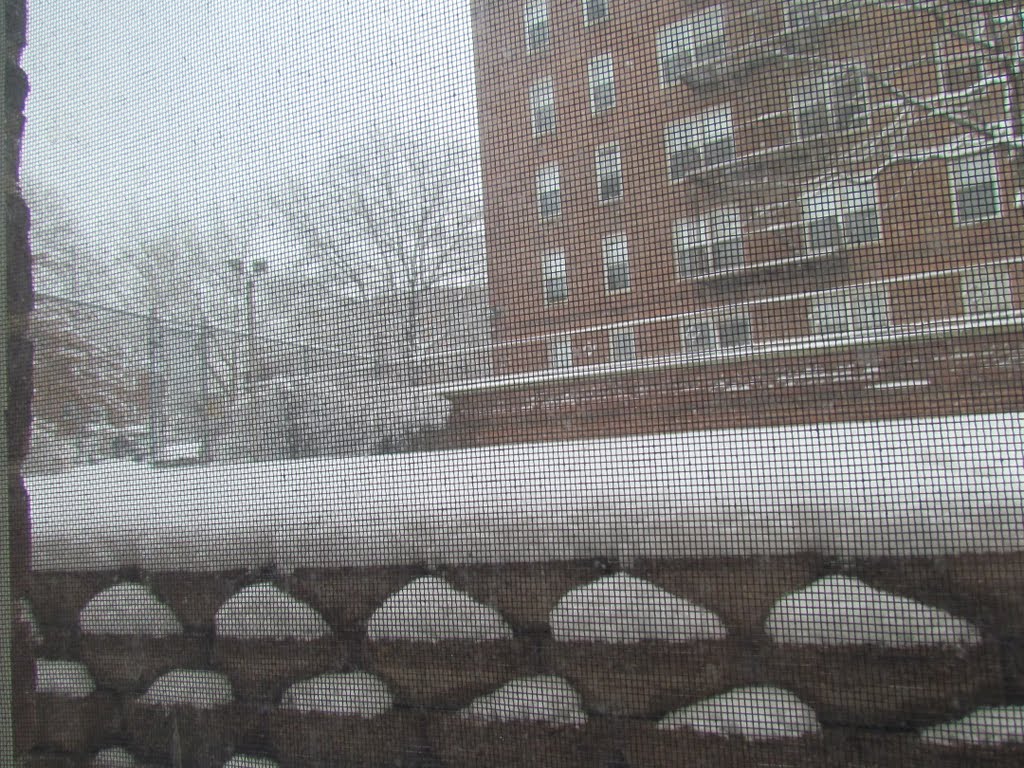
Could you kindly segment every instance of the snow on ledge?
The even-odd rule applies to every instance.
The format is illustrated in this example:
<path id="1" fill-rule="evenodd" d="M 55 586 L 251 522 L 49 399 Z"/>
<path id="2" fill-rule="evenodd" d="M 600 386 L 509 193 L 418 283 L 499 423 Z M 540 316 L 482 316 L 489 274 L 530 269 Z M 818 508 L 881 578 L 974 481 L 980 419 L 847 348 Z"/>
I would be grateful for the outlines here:
<path id="1" fill-rule="evenodd" d="M 84 698 L 90 696 L 95 690 L 95 684 L 93 678 L 84 664 L 74 661 L 37 659 L 35 663 L 36 680 L 35 685 L 35 692 L 41 694 L 48 694 L 72 698 Z"/>
<path id="2" fill-rule="evenodd" d="M 560 677 L 549 675 L 539 675 L 510 682 L 490 694 L 479 697 L 461 711 L 461 716 L 468 719 L 490 722 L 541 722 L 550 724 L 579 726 L 586 723 L 587 717 L 582 708 L 581 698 L 567 681 Z"/>
<path id="3" fill-rule="evenodd" d="M 364 672 L 327 673 L 294 684 L 283 694 L 281 708 L 308 713 L 314 712 L 345 716 L 354 716 L 370 718 L 383 714 L 393 708 L 393 698 L 386 684 L 377 676 Z"/>
<path id="4" fill-rule="evenodd" d="M 550 623 L 554 639 L 561 641 L 595 641 L 613 643 L 633 643 L 645 640 L 660 640 L 674 642 L 723 639 L 727 633 L 719 617 L 713 612 L 664 590 L 645 580 L 625 574 L 615 574 L 567 592 L 551 612 Z"/>
<path id="5" fill-rule="evenodd" d="M 1024 706 L 1007 706 L 1003 707 L 981 707 L 963 719 L 950 723 L 941 724 L 926 728 L 921 731 L 921 738 L 924 742 L 948 746 L 963 744 L 993 746 L 1009 744 L 1024 744 Z"/>
<path id="6" fill-rule="evenodd" d="M 220 673 L 205 670 L 187 669 L 176 669 L 166 673 L 156 680 L 139 700 L 143 704 L 162 706 L 188 706 L 200 709 L 211 709 L 232 704 L 234 700 L 233 692 L 227 677 Z"/>
<path id="7" fill-rule="evenodd" d="M 702 701 L 667 715 L 657 724 L 660 730 L 692 729 L 702 733 L 726 736 L 737 736 L 754 741 L 802 737 L 821 733 L 821 727 L 813 710 L 791 692 L 772 686 L 751 686 L 735 689 L 725 694 Z"/>
<path id="8" fill-rule="evenodd" d="M 528 562 L 607 558 L 627 564 L 635 557 L 699 557 L 774 555 L 812 551 L 836 557 L 933 555 L 1024 550 L 1024 414 L 999 415 L 715 431 L 388 456 L 152 469 L 130 462 L 82 468 L 67 473 L 27 479 L 32 500 L 33 567 L 40 570 L 106 570 L 135 565 L 150 570 L 210 571 L 275 565 L 284 572 L 297 567 Z"/>
<path id="9" fill-rule="evenodd" d="M 135 583 L 123 583 L 112 586 L 92 598 L 79 614 L 79 624 L 83 633 L 97 635 L 125 635 L 155 637 L 164 637 L 183 634 L 183 627 L 170 608 L 158 600 L 154 594 L 144 585 Z"/>
<path id="10" fill-rule="evenodd" d="M 892 648 L 941 645 L 946 646 L 976 645 L 981 642 L 981 634 L 972 624 L 941 609 L 873 588 L 858 579 L 842 576 L 830 576 L 818 580 L 808 587 L 780 599 L 771 610 L 765 626 L 767 634 L 777 643 L 824 645 L 850 645 L 869 644 Z"/>
<path id="11" fill-rule="evenodd" d="M 279 763 L 272 759 L 264 757 L 253 756 L 241 754 L 236 754 L 223 764 L 223 768 L 280 768 Z"/>
<path id="12" fill-rule="evenodd" d="M 473 640 L 477 641 L 511 639 L 513 635 L 512 628 L 496 610 L 480 603 L 465 593 L 455 589 L 443 579 L 428 576 L 417 579 L 389 597 L 371 616 L 366 630 L 369 640 L 411 640 L 423 642 L 437 642 L 447 640 Z"/>
<path id="13" fill-rule="evenodd" d="M 110 747 L 97 752 L 90 764 L 90 768 L 138 768 L 139 764 L 133 755 L 122 747 Z"/>
<path id="14" fill-rule="evenodd" d="M 319 613 L 308 605 L 268 583 L 260 583 L 244 588 L 227 600 L 215 614 L 215 627 L 217 636 L 246 639 L 299 640 L 316 640 L 331 634 L 329 626 Z"/>

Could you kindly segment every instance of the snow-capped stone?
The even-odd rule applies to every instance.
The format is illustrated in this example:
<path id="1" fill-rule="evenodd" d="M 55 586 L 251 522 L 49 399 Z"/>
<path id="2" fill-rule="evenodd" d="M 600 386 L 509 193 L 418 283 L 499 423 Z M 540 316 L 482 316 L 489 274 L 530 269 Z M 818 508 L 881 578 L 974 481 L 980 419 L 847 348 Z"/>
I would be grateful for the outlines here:
<path id="1" fill-rule="evenodd" d="M 284 693 L 281 703 L 282 708 L 306 712 L 315 712 L 345 716 L 374 717 L 389 711 L 393 705 L 393 698 L 386 684 L 377 676 L 364 672 L 327 673 L 294 684 Z"/>
<path id="2" fill-rule="evenodd" d="M 627 643 L 649 640 L 676 642 L 723 639 L 727 633 L 719 617 L 711 611 L 666 591 L 645 580 L 624 573 L 602 578 L 568 592 L 550 613 L 550 624 L 554 639 L 562 641 L 599 641 L 613 643 Z"/>
<path id="3" fill-rule="evenodd" d="M 92 694 L 95 690 L 95 683 L 87 668 L 82 663 L 74 661 L 39 659 L 36 662 L 36 678 L 35 689 L 37 693 L 57 695 L 72 698 L 84 698 Z"/>
<path id="4" fill-rule="evenodd" d="M 754 741 L 794 738 L 820 733 L 821 727 L 813 710 L 791 692 L 772 686 L 751 686 L 737 689 L 697 703 L 667 715 L 658 723 L 658 728 L 664 730 L 692 729 L 702 733 L 729 736 L 738 736 Z"/>
<path id="5" fill-rule="evenodd" d="M 512 639 L 512 629 L 496 610 L 477 601 L 467 594 L 455 589 L 445 580 L 435 577 L 420 577 L 389 597 L 373 614 L 368 624 L 367 635 L 372 640 L 410 640 L 428 642 L 448 640 L 485 640 Z"/>
<path id="6" fill-rule="evenodd" d="M 923 741 L 946 746 L 961 744 L 996 746 L 1008 744 L 1024 744 L 1024 706 L 1005 706 L 1003 707 L 983 707 L 976 710 L 969 715 L 957 721 L 933 726 L 923 729 L 920 734 Z"/>
<path id="7" fill-rule="evenodd" d="M 244 588 L 227 600 L 216 613 L 215 620 L 216 635 L 223 637 L 283 640 L 287 639 L 314 640 L 331 634 L 329 626 L 316 610 L 270 583 L 260 583 Z"/>
<path id="8" fill-rule="evenodd" d="M 134 635 L 150 637 L 163 637 L 183 634 L 183 627 L 170 608 L 160 601 L 146 586 L 136 583 L 123 583 L 112 586 L 92 598 L 79 614 L 79 626 L 85 634 L 112 635 Z"/>
<path id="9" fill-rule="evenodd" d="M 460 712 L 463 717 L 476 720 L 499 722 L 523 721 L 576 726 L 584 724 L 587 720 L 578 694 L 567 681 L 560 677 L 549 675 L 540 675 L 512 681 L 490 694 L 477 698 Z"/>
<path id="10" fill-rule="evenodd" d="M 227 677 L 219 673 L 205 670 L 177 669 L 166 673 L 153 683 L 140 700 L 144 704 L 167 706 L 178 705 L 189 706 L 200 709 L 210 709 L 230 704 L 234 701 L 233 691 Z"/>
<path id="11" fill-rule="evenodd" d="M 806 588 L 780 599 L 774 606 L 766 622 L 765 630 L 776 643 L 827 645 L 846 645 L 869 644 L 893 648 L 903 648 L 928 645 L 973 645 L 981 642 L 981 634 L 972 624 L 941 609 L 925 605 L 917 601 L 875 589 L 857 579 L 844 576 L 830 576 L 818 580 Z"/>

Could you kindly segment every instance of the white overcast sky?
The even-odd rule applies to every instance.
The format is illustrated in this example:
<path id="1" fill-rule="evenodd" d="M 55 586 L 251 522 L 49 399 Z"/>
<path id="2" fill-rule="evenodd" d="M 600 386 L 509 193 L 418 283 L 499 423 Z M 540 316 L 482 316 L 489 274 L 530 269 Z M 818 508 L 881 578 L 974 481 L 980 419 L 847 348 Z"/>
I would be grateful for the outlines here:
<path id="1" fill-rule="evenodd" d="M 255 231 L 272 224 L 273 213 L 251 209 L 290 177 L 301 177 L 333 154 L 352 149 L 362 137 L 411 132 L 429 141 L 454 141 L 476 150 L 476 125 L 469 0 L 305 0 L 29 0 L 29 44 L 22 62 L 31 80 L 21 174 L 28 189 L 57 193 L 92 246 L 115 250 L 171 232 L 220 229 Z M 273 251 L 269 235 L 263 245 Z"/>

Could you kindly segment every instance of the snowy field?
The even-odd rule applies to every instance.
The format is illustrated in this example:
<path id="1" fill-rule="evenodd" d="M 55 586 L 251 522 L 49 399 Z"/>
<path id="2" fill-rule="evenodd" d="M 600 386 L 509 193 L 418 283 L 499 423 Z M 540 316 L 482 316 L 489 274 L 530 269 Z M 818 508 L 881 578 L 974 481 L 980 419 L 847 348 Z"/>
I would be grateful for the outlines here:
<path id="1" fill-rule="evenodd" d="M 38 569 L 110 569 L 129 564 L 155 569 L 211 570 L 276 564 L 280 569 L 375 564 L 512 562 L 606 557 L 629 563 L 633 558 L 771 554 L 812 551 L 843 557 L 1024 550 L 1024 413 L 987 416 L 709 432 L 567 443 L 510 446 L 429 454 L 153 469 L 134 463 L 110 463 L 27 480 L 32 500 L 34 566 Z"/>

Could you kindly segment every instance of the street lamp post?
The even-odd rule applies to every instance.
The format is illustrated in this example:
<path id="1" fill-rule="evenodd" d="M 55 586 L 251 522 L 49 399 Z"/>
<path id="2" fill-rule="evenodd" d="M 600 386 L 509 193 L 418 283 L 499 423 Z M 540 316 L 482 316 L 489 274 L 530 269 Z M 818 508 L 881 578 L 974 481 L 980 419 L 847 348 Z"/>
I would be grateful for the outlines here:
<path id="1" fill-rule="evenodd" d="M 248 361 L 245 382 L 246 393 L 251 393 L 254 387 L 256 375 L 257 361 L 256 313 L 255 300 L 255 291 L 256 281 L 267 269 L 267 263 L 259 259 L 248 261 L 241 259 L 233 259 L 228 262 L 230 267 L 242 281 L 245 294 L 247 325 Z"/>

